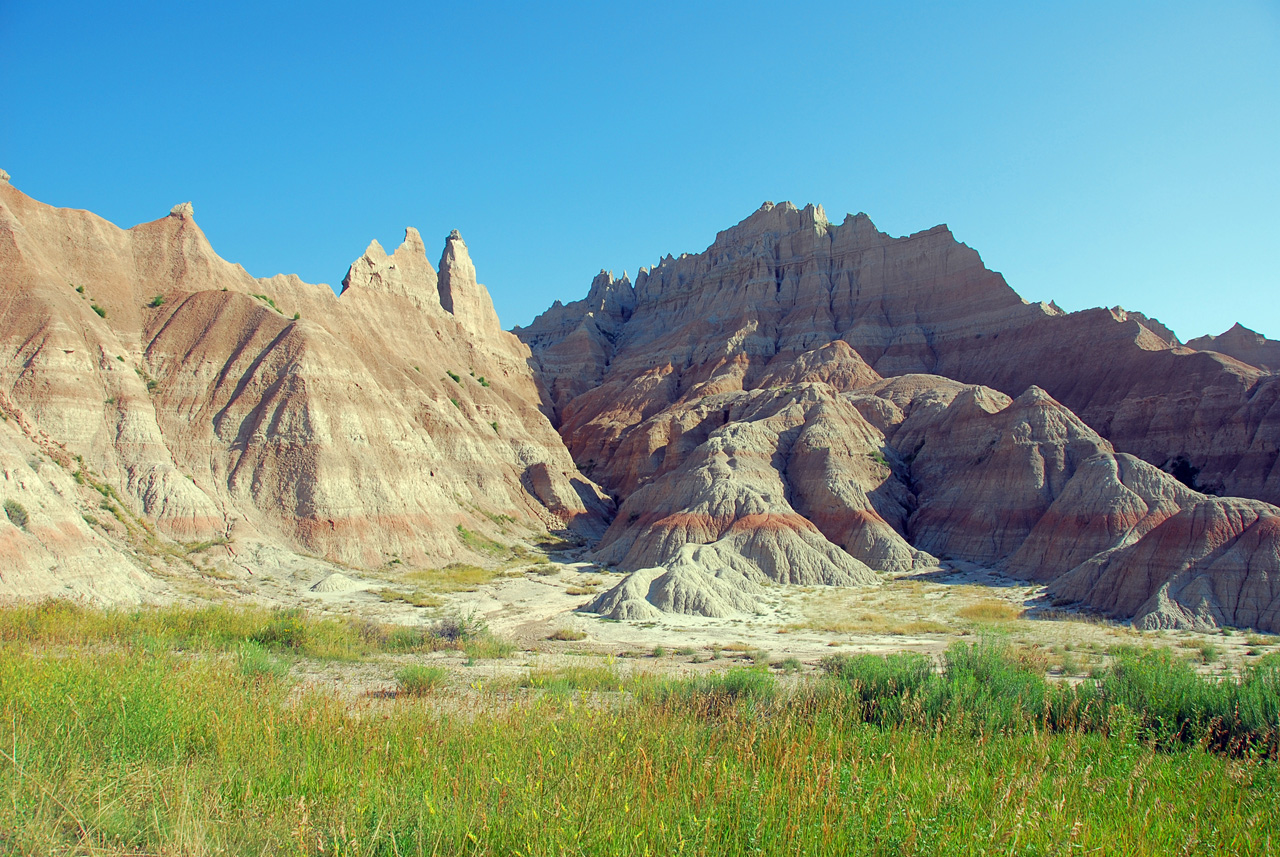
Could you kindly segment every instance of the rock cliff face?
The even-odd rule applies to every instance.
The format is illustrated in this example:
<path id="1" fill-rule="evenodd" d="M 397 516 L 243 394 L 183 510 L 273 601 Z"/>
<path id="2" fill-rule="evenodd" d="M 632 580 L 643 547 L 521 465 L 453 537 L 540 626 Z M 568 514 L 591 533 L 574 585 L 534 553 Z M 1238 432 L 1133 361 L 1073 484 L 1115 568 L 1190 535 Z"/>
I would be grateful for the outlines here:
<path id="1" fill-rule="evenodd" d="M 477 543 L 564 526 L 602 532 L 611 505 L 577 470 L 540 408 L 541 396 L 525 346 L 502 329 L 459 235 L 449 236 L 437 274 L 415 229 L 391 256 L 374 242 L 347 274 L 342 295 L 291 276 L 258 279 L 216 256 L 185 203 L 161 219 L 123 231 L 89 212 L 52 208 L 0 182 L 0 430 L 8 457 L 1 492 L 39 511 L 24 530 L 0 520 L 0 549 L 28 556 L 24 572 L 7 565 L 1 592 L 57 591 L 94 554 L 99 570 L 144 591 L 137 560 L 120 539 L 140 527 L 182 541 L 261 541 L 361 566 L 429 564 L 473 557 Z M 119 515 L 90 512 L 106 494 Z M 24 452 L 43 457 L 39 467 L 16 464 Z M 35 538 L 44 552 L 18 548 Z"/>
<path id="2" fill-rule="evenodd" d="M 530 345 L 552 392 L 561 435 L 583 470 L 624 501 L 597 555 L 638 576 L 597 600 L 595 608 L 618 615 L 644 615 L 647 609 L 727 610 L 762 581 L 862 582 L 875 570 L 898 571 L 930 564 L 934 556 L 984 562 L 1016 575 L 1054 583 L 1057 597 L 1158 624 L 1276 621 L 1266 581 L 1277 555 L 1274 506 L 1245 500 L 1210 500 L 1192 488 L 1280 500 L 1280 385 L 1256 366 L 1182 346 L 1160 322 L 1118 308 L 1066 314 L 1052 304 L 1027 304 L 942 226 L 897 240 L 877 231 L 864 214 L 832 225 L 820 208 L 766 205 L 699 254 L 667 257 L 629 284 L 598 277 L 587 300 L 556 307 L 517 334 Z M 1205 565 L 1195 546 L 1201 538 L 1241 545 L 1231 575 Z M 1189 530 L 1168 522 L 1205 514 L 1206 502 L 1230 509 L 1212 529 Z M 1254 594 L 1242 601 L 1232 583 L 1215 589 L 1189 582 L 1233 576 Z M 701 580 L 707 598 L 689 596 Z"/>

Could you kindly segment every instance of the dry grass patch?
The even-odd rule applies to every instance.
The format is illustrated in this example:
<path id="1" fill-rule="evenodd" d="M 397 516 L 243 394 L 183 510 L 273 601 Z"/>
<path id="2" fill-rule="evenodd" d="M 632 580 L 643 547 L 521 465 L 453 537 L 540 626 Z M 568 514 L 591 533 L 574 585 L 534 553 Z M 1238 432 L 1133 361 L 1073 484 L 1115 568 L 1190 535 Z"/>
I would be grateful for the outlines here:
<path id="1" fill-rule="evenodd" d="M 411 592 L 405 592 L 389 588 L 385 588 L 377 591 L 380 600 L 387 603 L 396 602 L 402 602 L 415 607 L 426 608 L 433 608 L 441 606 L 443 602 L 440 598 L 418 589 Z"/>
<path id="2" fill-rule="evenodd" d="M 453 563 L 443 568 L 413 571 L 405 574 L 402 579 L 426 585 L 431 591 L 441 593 L 464 592 L 472 592 L 498 579 L 510 576 L 505 569 L 491 569 L 463 563 Z"/>
<path id="3" fill-rule="evenodd" d="M 953 632 L 949 626 L 931 619 L 914 619 L 899 621 L 890 616 L 869 613 L 865 613 L 849 619 L 834 619 L 814 618 L 785 626 L 784 631 L 815 631 L 821 633 L 852 635 L 889 635 L 896 636 L 920 634 L 944 634 Z"/>
<path id="4" fill-rule="evenodd" d="M 567 628 L 559 628 L 547 637 L 548 640 L 557 641 L 576 642 L 586 639 L 588 635 L 583 631 L 577 629 Z"/>
<path id="5" fill-rule="evenodd" d="M 957 617 L 966 620 L 981 622 L 1000 622 L 1009 621 L 1019 618 L 1022 612 L 1020 608 L 1005 601 L 993 599 L 986 599 L 981 601 L 961 607 L 956 613 Z"/>

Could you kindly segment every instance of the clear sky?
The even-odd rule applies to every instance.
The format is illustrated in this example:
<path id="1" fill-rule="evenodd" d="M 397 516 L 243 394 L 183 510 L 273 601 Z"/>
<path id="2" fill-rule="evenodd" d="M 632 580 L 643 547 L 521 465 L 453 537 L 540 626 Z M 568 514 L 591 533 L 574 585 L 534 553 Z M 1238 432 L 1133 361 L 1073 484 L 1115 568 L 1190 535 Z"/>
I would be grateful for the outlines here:
<path id="1" fill-rule="evenodd" d="M 833 218 L 864 210 L 882 230 L 899 236 L 944 222 L 1025 297 L 1073 309 L 1118 304 L 1158 317 L 1185 339 L 1241 323 L 1280 339 L 1280 2 L 1031 2 L 581 3 L 67 3 L 50 0 L 0 0 L 0 162 L 18 188 L 47 203 L 89 209 L 124 227 L 157 218 L 187 199 L 218 253 L 261 277 L 284 271 L 336 285 L 371 238 L 397 246 L 407 225 L 420 227 L 434 263 L 450 229 L 459 227 L 506 326 L 526 322 L 556 299 L 581 298 L 599 268 L 634 271 L 667 253 L 698 252 L 765 200 L 822 203 Z"/>

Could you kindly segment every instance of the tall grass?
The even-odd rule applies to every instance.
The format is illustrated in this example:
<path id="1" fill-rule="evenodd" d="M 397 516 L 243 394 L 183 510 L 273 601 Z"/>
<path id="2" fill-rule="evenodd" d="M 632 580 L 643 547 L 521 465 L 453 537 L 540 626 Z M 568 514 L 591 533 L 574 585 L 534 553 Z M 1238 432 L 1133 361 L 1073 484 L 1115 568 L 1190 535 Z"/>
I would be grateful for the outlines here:
<path id="1" fill-rule="evenodd" d="M 351 706 L 328 694 L 289 695 L 287 682 L 243 675 L 228 659 L 120 649 L 77 654 L 5 644 L 0 652 L 0 847 L 18 853 L 377 855 L 444 854 L 1038 854 L 1082 852 L 1145 854 L 1273 853 L 1280 840 L 1280 787 L 1274 763 L 1213 755 L 1196 746 L 1166 754 L 1135 741 L 1079 731 L 990 734 L 979 740 L 953 729 L 884 728 L 864 722 L 841 682 L 805 684 L 790 694 L 748 669 L 705 683 L 672 684 L 666 697 L 621 695 L 616 705 L 590 706 L 575 696 L 536 696 L 523 705 L 487 703 L 480 693 L 456 712 L 410 699 Z M 729 699 L 701 716 L 694 701 Z"/>
<path id="2" fill-rule="evenodd" d="M 60 599 L 0 609 L 0 643 L 21 643 L 29 645 L 80 645 L 101 644 L 188 651 L 233 651 L 250 642 L 272 652 L 329 660 L 352 660 L 384 653 L 410 653 L 475 647 L 493 657 L 509 655 L 513 646 L 494 637 L 477 617 L 447 617 L 428 625 L 408 626 L 377 623 L 366 620 L 317 617 L 301 609 L 211 606 L 200 608 L 180 607 L 98 610 Z"/>
<path id="3" fill-rule="evenodd" d="M 1275 757 L 1280 749 L 1280 655 L 1267 656 L 1246 670 L 1239 679 L 1208 679 L 1165 650 L 1122 650 L 1112 665 L 1077 685 L 1050 682 L 1045 678 L 1043 665 L 995 643 L 960 644 L 947 651 L 940 671 L 922 654 L 900 654 L 887 657 L 834 655 L 824 660 L 825 670 L 842 682 L 866 721 L 884 725 L 942 726 L 972 734 L 1031 732 L 1037 730 L 1111 732 L 1134 731 L 1137 737 L 1164 747 L 1199 743 L 1236 754 L 1259 753 Z"/>
<path id="4" fill-rule="evenodd" d="M 1280 844 L 1280 777 L 1274 757 L 1280 658 L 1265 659 L 1238 680 L 1208 681 L 1176 657 L 1133 651 L 1076 687 L 1044 681 L 1042 663 L 994 645 L 958 646 L 938 664 L 920 655 L 832 658 L 827 679 L 782 681 L 760 666 L 689 678 L 621 677 L 609 666 L 530 672 L 520 688 L 501 694 L 467 691 L 434 668 L 400 670 L 398 698 L 347 698 L 293 687 L 281 666 L 329 651 L 406 651 L 385 628 L 265 611 L 97 611 L 46 605 L 0 612 L 0 838 L 2 853 L 380 855 L 471 854 L 1046 854 L 1088 852 L 1142 855 L 1274 853 Z M 472 618 L 456 618 L 421 632 L 435 641 L 481 634 Z"/>

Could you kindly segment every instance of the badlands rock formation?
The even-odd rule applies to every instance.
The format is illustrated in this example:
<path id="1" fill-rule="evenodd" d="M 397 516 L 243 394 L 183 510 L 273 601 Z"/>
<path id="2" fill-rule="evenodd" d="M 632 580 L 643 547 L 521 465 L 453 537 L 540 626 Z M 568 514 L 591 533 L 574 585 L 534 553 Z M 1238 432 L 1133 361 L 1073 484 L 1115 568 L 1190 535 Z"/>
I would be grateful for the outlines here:
<path id="1" fill-rule="evenodd" d="M 1219 336 L 1208 335 L 1192 339 L 1186 343 L 1188 347 L 1203 351 L 1214 351 L 1274 374 L 1280 373 L 1280 341 L 1270 339 L 1238 323 Z"/>
<path id="2" fill-rule="evenodd" d="M 390 254 L 375 241 L 351 266 L 340 293 L 287 276 L 258 279 L 215 255 L 185 202 L 160 219 L 124 231 L 87 212 L 52 208 L 16 190 L 0 176 L 0 597 L 66 594 L 105 601 L 150 600 L 172 594 L 166 569 L 216 560 L 244 575 L 329 560 L 369 569 L 483 560 L 492 544 L 565 526 L 599 539 L 595 558 L 633 573 L 589 607 L 620 618 L 651 618 L 665 611 L 717 616 L 754 610 L 768 585 L 873 585 L 885 574 L 922 573 L 946 560 L 967 560 L 1046 584 L 1053 599 L 1135 619 L 1142 627 L 1240 625 L 1280 630 L 1280 468 L 1280 384 L 1268 343 L 1236 331 L 1189 349 L 1154 319 L 1117 309 L 1072 313 L 1022 300 L 943 226 L 897 240 L 879 232 L 863 214 L 832 225 L 820 208 L 766 205 L 696 256 L 668 257 L 631 280 L 602 271 L 583 300 L 553 307 L 517 337 L 504 332 L 460 235 L 452 233 L 434 266 L 416 229 Z M 319 593 L 366 585 L 327 566 L 306 579 Z"/>
<path id="3" fill-rule="evenodd" d="M 722 612 L 766 581 L 859 582 L 875 572 L 925 567 L 934 556 L 984 562 L 1019 576 L 1053 582 L 1055 596 L 1153 624 L 1241 623 L 1276 628 L 1275 596 L 1269 589 L 1280 557 L 1273 505 L 1245 500 L 1211 500 L 1191 487 L 1268 499 L 1280 498 L 1280 380 L 1235 359 L 1184 347 L 1157 321 L 1118 309 L 1066 314 L 1052 304 L 1027 304 L 942 226 L 897 240 L 878 231 L 863 214 L 832 225 L 820 208 L 766 205 L 696 256 L 667 257 L 631 284 L 602 273 L 585 300 L 554 307 L 518 335 L 531 346 L 551 395 L 561 434 L 582 470 L 624 501 L 597 555 L 637 575 L 592 605 L 614 615 L 644 615 L 648 608 Z M 709 597 L 688 596 L 701 579 Z M 1179 521 L 1211 520 L 1197 529 Z M 1236 545 L 1224 554 L 1202 548 Z"/>
<path id="4" fill-rule="evenodd" d="M 347 274 L 342 295 L 287 275 L 258 280 L 215 254 L 185 203 L 161 219 L 123 231 L 89 212 L 47 207 L 0 181 L 0 494 L 30 511 L 26 527 L 0 520 L 1 594 L 74 591 L 108 600 L 143 597 L 155 586 L 141 568 L 137 546 L 160 540 L 222 543 L 232 558 L 249 543 L 271 544 L 359 566 L 431 564 L 476 557 L 486 543 L 567 525 L 598 534 L 611 513 L 610 502 L 580 475 L 540 408 L 543 396 L 528 364 L 529 350 L 502 329 L 459 235 L 449 236 L 437 273 L 415 229 L 390 256 L 375 241 Z"/>

